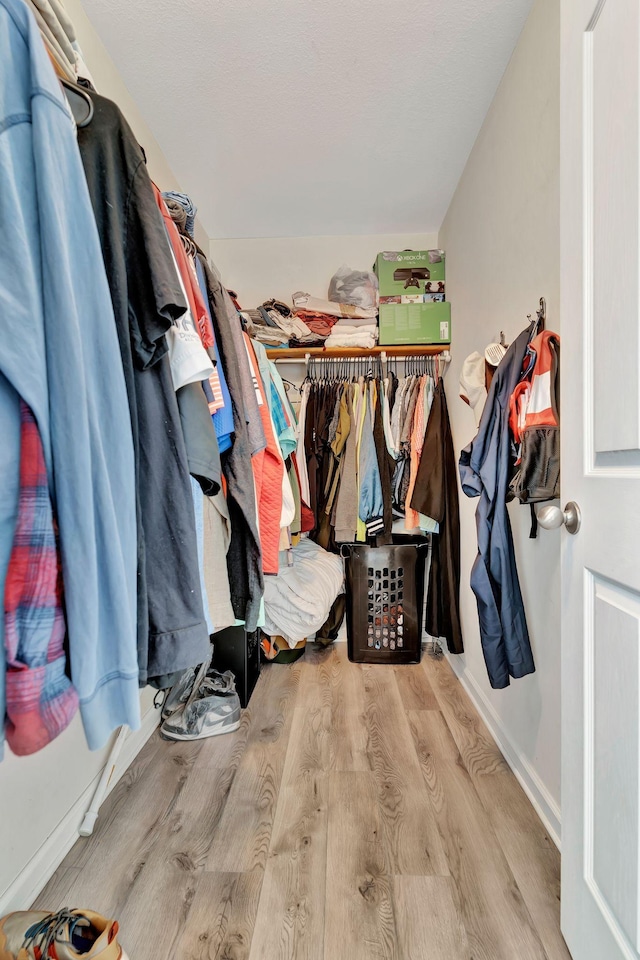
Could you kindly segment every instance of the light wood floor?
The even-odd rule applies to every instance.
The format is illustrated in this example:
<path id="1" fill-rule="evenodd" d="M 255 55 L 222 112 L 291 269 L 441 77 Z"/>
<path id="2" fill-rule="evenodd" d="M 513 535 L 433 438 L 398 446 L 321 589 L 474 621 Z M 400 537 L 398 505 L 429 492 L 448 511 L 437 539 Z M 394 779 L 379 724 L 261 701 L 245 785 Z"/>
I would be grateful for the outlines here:
<path id="1" fill-rule="evenodd" d="M 348 663 L 345 643 L 324 651 L 313 646 L 295 666 L 267 665 L 237 733 L 201 742 L 173 745 L 153 736 L 105 804 L 92 839 L 79 840 L 37 901 L 40 907 L 89 906 L 120 921 L 122 942 L 132 960 L 452 960 L 567 960 L 569 956 L 559 930 L 559 854 L 445 660 L 425 656 L 420 667 L 359 666 Z"/>

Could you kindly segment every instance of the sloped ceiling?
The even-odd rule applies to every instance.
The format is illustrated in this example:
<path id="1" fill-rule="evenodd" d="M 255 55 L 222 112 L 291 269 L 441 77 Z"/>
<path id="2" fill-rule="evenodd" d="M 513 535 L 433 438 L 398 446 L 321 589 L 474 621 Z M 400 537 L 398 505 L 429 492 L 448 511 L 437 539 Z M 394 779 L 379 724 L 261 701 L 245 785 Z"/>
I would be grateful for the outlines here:
<path id="1" fill-rule="evenodd" d="M 234 238 L 427 232 L 438 229 L 530 8 L 529 0 L 162 0 L 83 0 L 83 5 L 182 185 L 196 202 L 203 225 L 212 238 Z"/>

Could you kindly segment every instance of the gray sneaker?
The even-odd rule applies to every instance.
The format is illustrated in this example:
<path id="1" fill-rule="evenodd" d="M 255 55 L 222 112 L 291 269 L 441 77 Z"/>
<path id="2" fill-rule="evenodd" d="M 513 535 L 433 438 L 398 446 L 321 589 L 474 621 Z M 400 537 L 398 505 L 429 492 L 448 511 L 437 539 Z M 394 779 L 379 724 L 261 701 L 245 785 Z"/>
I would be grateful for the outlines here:
<path id="1" fill-rule="evenodd" d="M 161 718 L 163 722 L 168 718 L 187 701 L 192 691 L 199 667 L 192 667 L 184 671 L 177 682 L 169 689 L 162 707 Z"/>
<path id="2" fill-rule="evenodd" d="M 235 690 L 235 679 L 232 671 L 226 671 L 223 675 L 210 666 L 212 655 L 205 663 L 199 666 L 189 668 L 182 673 L 176 683 L 168 691 L 161 712 L 161 720 L 165 721 L 188 700 L 193 690 L 202 680 L 204 674 L 216 685 L 216 689 L 223 693 Z"/>
<path id="3" fill-rule="evenodd" d="M 178 740 L 193 740 L 205 738 L 235 731 L 240 725 L 241 710 L 239 698 L 235 690 L 234 675 L 229 671 L 221 674 L 211 669 L 194 687 L 185 704 L 179 707 L 161 726 L 161 734 L 165 739 Z"/>

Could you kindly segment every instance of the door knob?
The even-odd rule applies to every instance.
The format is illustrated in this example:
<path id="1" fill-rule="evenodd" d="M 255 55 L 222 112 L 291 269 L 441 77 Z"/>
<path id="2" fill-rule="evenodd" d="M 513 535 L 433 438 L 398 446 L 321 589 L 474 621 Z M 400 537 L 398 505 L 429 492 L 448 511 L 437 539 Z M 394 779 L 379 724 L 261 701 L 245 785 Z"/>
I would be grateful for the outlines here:
<path id="1" fill-rule="evenodd" d="M 537 514 L 537 518 L 539 525 L 546 529 L 556 529 L 560 527 L 564 524 L 567 530 L 570 534 L 576 534 L 580 528 L 581 522 L 581 514 L 578 506 L 575 502 L 571 501 L 565 505 L 564 511 L 557 505 L 548 504 L 540 508 Z"/>

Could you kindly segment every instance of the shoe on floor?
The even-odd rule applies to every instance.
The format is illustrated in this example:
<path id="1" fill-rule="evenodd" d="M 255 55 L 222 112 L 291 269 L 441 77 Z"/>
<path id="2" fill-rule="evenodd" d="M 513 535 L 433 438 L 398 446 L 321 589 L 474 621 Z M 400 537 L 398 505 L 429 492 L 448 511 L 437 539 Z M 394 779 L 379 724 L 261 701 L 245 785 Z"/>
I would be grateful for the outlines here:
<path id="1" fill-rule="evenodd" d="M 235 689 L 234 675 L 229 670 L 223 674 L 211 669 L 206 674 L 201 670 L 200 681 L 195 683 L 191 694 L 186 703 L 173 713 L 161 726 L 161 734 L 165 739 L 178 740 L 192 740 L 215 736 L 235 731 L 239 728 L 241 712 L 240 701 Z"/>
<path id="2" fill-rule="evenodd" d="M 64 960 L 129 960 L 117 940 L 118 921 L 109 920 L 92 911 L 63 909 L 56 913 L 49 913 L 42 911 L 28 911 L 11 913 L 0 920 L 0 960 L 43 960 L 50 957 Z"/>
<path id="3" fill-rule="evenodd" d="M 189 668 L 183 672 L 177 682 L 169 690 L 161 710 L 161 720 L 165 721 L 187 702 L 199 679 L 202 680 L 203 674 L 214 683 L 219 685 L 219 692 L 224 693 L 235 689 L 235 679 L 231 670 L 221 674 L 210 666 L 211 656 L 204 666 Z"/>
<path id="4" fill-rule="evenodd" d="M 198 672 L 198 667 L 192 667 L 184 671 L 177 682 L 168 690 L 164 703 L 162 707 L 161 716 L 162 721 L 167 719 L 186 702 L 190 695 Z"/>

